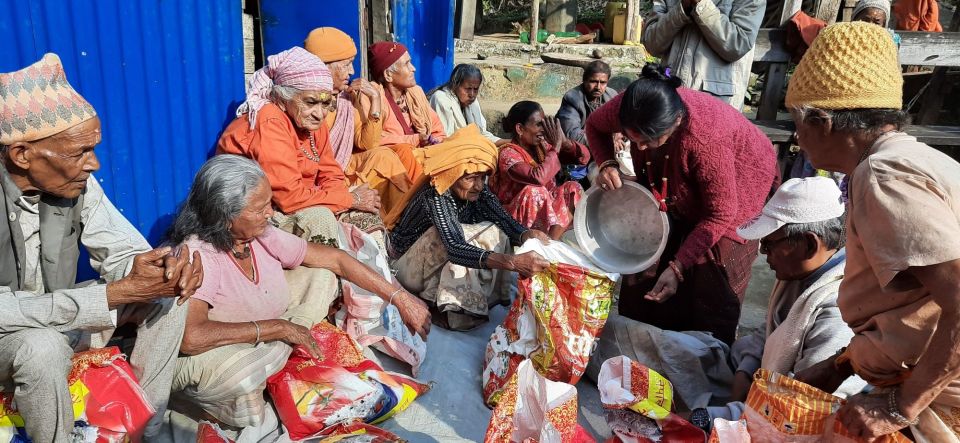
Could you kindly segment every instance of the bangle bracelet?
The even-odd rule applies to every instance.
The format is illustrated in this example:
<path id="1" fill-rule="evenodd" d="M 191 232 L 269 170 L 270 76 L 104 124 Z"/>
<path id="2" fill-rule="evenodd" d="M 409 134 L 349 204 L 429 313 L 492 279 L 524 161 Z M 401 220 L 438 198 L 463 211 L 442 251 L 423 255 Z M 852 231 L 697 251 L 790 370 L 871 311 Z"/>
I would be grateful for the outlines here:
<path id="1" fill-rule="evenodd" d="M 402 288 L 398 288 L 390 295 L 388 301 L 388 305 L 392 304 L 392 301 L 394 297 L 395 296 L 399 293 L 403 291 L 403 289 Z"/>
<path id="2" fill-rule="evenodd" d="M 675 261 L 669 261 L 668 264 L 675 274 L 679 282 L 681 283 L 685 280 L 679 266 Z"/>
<path id="3" fill-rule="evenodd" d="M 597 171 L 601 171 L 607 167 L 619 167 L 619 163 L 616 159 L 613 159 L 602 162 L 599 167 Z"/>
<path id="4" fill-rule="evenodd" d="M 259 343 L 260 342 L 261 334 L 261 329 L 257 321 L 252 321 L 256 329 L 256 338 L 254 342 L 255 345 Z"/>

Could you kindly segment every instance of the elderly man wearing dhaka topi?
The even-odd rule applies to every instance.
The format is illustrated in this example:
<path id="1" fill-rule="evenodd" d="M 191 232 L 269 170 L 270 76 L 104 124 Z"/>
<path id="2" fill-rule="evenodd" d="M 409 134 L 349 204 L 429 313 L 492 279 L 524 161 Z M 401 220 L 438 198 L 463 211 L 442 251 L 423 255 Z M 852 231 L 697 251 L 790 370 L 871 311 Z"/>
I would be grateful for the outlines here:
<path id="1" fill-rule="evenodd" d="M 382 126 L 381 92 L 371 83 L 361 77 L 350 81 L 354 73 L 353 63 L 357 55 L 357 48 L 352 38 L 341 30 L 329 26 L 312 30 L 304 42 L 305 48 L 324 62 L 330 71 L 337 100 L 336 108 L 328 112 L 325 123 L 330 131 L 330 140 L 336 161 L 340 164 L 352 186 L 367 185 L 378 192 L 381 200 L 381 214 L 387 214 L 409 189 L 414 178 L 409 176 L 405 167 L 393 149 L 380 145 Z M 367 103 L 365 114 L 359 111 L 361 101 Z"/>
<path id="2" fill-rule="evenodd" d="M 786 102 L 796 124 L 798 144 L 814 167 L 846 174 L 841 186 L 847 205 L 847 262 L 837 301 L 841 314 L 855 334 L 843 351 L 798 374 L 797 378 L 828 392 L 855 373 L 876 388 L 871 393 L 855 395 L 838 411 L 838 418 L 852 434 L 870 441 L 908 427 L 916 441 L 960 442 L 960 260 L 960 164 L 903 131 L 907 116 L 902 110 L 902 79 L 896 46 L 886 30 L 871 23 L 855 22 L 832 25 L 820 33 L 798 66 L 790 82 Z"/>
<path id="3" fill-rule="evenodd" d="M 5 392 L 12 392 L 29 437 L 35 442 L 70 442 L 74 428 L 74 411 L 67 381 L 74 349 L 103 346 L 117 326 L 137 324 L 137 339 L 129 362 L 156 413 L 144 432 L 147 437 L 156 434 L 167 405 L 187 310 L 179 307 L 185 297 L 190 297 L 203 280 L 201 260 L 185 246 L 152 249 L 145 239 L 113 206 L 92 174 L 100 168 L 94 149 L 101 140 L 101 123 L 92 106 L 69 85 L 57 54 L 47 54 L 38 62 L 18 72 L 0 74 L 0 207 L 7 213 L 0 225 L 0 332 L 0 381 Z M 88 251 L 90 262 L 103 280 L 93 284 L 76 284 L 81 245 Z"/>
<path id="4" fill-rule="evenodd" d="M 415 154 L 418 148 L 434 145 L 445 139 L 445 129 L 439 117 L 432 108 L 422 88 L 417 85 L 414 74 L 416 70 L 406 46 L 395 42 L 378 42 L 368 48 L 368 59 L 371 74 L 380 93 L 383 125 L 381 144 L 394 150 L 407 168 L 408 175 L 416 180 L 422 173 L 422 155 Z M 368 112 L 365 105 L 361 112 Z"/>

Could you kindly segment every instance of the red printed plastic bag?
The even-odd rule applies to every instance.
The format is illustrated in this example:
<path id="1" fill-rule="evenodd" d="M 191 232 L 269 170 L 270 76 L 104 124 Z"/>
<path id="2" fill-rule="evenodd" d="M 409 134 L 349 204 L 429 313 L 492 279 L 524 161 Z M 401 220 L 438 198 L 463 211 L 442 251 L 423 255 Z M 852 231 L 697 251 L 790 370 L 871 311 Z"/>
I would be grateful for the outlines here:
<path id="1" fill-rule="evenodd" d="M 601 366 L 597 384 L 603 406 L 608 410 L 606 416 L 609 425 L 614 434 L 613 442 L 642 443 L 658 441 L 666 441 L 680 443 L 702 443 L 707 438 L 703 431 L 672 413 L 673 405 L 673 386 L 668 380 L 658 373 L 626 357 L 621 356 L 607 359 Z"/>
<path id="2" fill-rule="evenodd" d="M 502 325 L 496 328 L 486 348 L 483 376 L 483 396 L 489 407 L 496 404 L 504 386 L 523 359 L 529 358 L 536 370 L 550 380 L 576 384 L 585 370 L 596 339 L 605 324 L 611 306 L 614 281 L 605 275 L 577 266 L 554 262 L 548 269 L 528 279 L 520 279 L 518 283 L 518 295 Z"/>
<path id="3" fill-rule="evenodd" d="M 314 326 L 311 332 L 319 347 L 323 356 L 319 361 L 314 359 L 301 349 L 296 349 L 283 369 L 268 379 L 267 387 L 281 420 L 288 430 L 292 439 L 297 440 L 316 435 L 330 435 L 337 427 L 357 423 L 379 423 L 407 407 L 418 396 L 426 392 L 430 387 L 408 377 L 384 371 L 379 366 L 363 357 L 359 345 L 344 332 L 326 322 L 322 322 Z"/>
<path id="4" fill-rule="evenodd" d="M 145 393 L 139 385 L 124 355 L 115 346 L 76 353 L 72 359 L 72 368 L 68 378 L 68 385 L 73 401 L 75 424 L 75 434 L 85 442 L 139 441 L 146 425 L 155 412 L 147 400 Z M 8 436 L 25 435 L 23 420 L 16 409 L 16 399 L 10 394 L 1 394 L 0 399 L 0 440 L 9 441 Z"/>
<path id="5" fill-rule="evenodd" d="M 358 423 L 337 426 L 327 435 L 316 439 L 312 438 L 304 440 L 304 442 L 315 443 L 405 443 L 407 442 L 394 434 L 385 430 L 368 424 Z"/>
<path id="6" fill-rule="evenodd" d="M 595 442 L 577 423 L 578 411 L 577 391 L 575 387 L 567 383 L 550 381 L 538 373 L 529 360 L 523 360 L 504 388 L 500 400 L 494 410 L 484 439 L 485 443 L 560 443 Z"/>

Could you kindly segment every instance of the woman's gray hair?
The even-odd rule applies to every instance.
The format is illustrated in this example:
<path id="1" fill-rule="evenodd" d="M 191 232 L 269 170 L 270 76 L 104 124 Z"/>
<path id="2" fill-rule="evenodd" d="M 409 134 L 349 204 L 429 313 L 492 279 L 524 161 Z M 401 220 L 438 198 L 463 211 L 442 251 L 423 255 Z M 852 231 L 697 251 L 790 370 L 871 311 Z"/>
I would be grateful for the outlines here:
<path id="1" fill-rule="evenodd" d="M 257 163 L 247 158 L 235 155 L 217 155 L 206 162 L 196 174 L 191 189 L 174 222 L 169 229 L 167 237 L 171 244 L 179 244 L 194 236 L 222 251 L 228 251 L 233 248 L 234 238 L 229 229 L 232 223 L 247 206 L 250 194 L 266 179 L 266 175 Z"/>
<path id="2" fill-rule="evenodd" d="M 271 97 L 284 101 L 288 101 L 292 99 L 302 92 L 300 89 L 291 86 L 273 85 L 271 92 Z"/>
<path id="3" fill-rule="evenodd" d="M 845 236 L 844 215 L 836 218 L 823 221 L 806 223 L 794 223 L 785 225 L 783 229 L 784 236 L 792 241 L 799 241 L 805 233 L 812 233 L 818 236 L 827 248 L 831 250 L 835 250 L 839 249 L 845 245 Z"/>
<path id="4" fill-rule="evenodd" d="M 444 86 L 445 87 L 452 91 L 466 81 L 475 79 L 480 80 L 481 84 L 484 80 L 483 75 L 479 68 L 470 64 L 458 64 L 453 70 L 448 81 Z"/>
<path id="5" fill-rule="evenodd" d="M 823 114 L 832 121 L 832 131 L 850 133 L 862 133 L 874 135 L 880 135 L 884 126 L 892 125 L 899 131 L 909 123 L 909 114 L 903 110 L 895 109 L 881 109 L 875 108 L 863 109 L 825 110 L 810 106 L 803 106 L 797 109 L 804 121 L 814 121 L 823 124 Z"/>

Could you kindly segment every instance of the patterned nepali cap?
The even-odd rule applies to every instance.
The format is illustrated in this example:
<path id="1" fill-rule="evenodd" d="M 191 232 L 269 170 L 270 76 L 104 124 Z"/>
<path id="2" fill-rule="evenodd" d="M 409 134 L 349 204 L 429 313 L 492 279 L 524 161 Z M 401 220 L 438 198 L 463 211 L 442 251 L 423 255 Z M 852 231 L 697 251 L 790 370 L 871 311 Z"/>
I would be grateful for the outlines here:
<path id="1" fill-rule="evenodd" d="M 55 54 L 47 53 L 40 61 L 22 70 L 9 73 L 0 73 L 0 144 L 9 145 L 17 142 L 34 141 L 56 134 L 96 116 L 96 112 L 90 104 L 74 90 L 68 82 L 59 57 Z"/>

